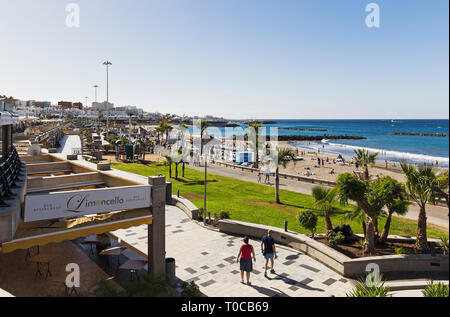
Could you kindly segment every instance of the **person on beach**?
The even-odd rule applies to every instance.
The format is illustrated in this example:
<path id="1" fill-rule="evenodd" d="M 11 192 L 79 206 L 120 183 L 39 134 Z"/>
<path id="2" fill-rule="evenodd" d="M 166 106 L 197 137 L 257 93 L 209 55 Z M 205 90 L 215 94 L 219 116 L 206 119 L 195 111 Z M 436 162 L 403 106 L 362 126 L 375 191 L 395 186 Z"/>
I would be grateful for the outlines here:
<path id="1" fill-rule="evenodd" d="M 268 230 L 268 234 L 263 237 L 261 243 L 261 251 L 265 259 L 266 259 L 265 264 L 265 270 L 264 275 L 267 276 L 268 262 L 270 258 L 271 264 L 271 269 L 270 271 L 272 274 L 275 273 L 274 266 L 274 257 L 276 260 L 277 256 L 275 242 L 272 236 L 273 235 L 273 231 L 272 230 Z"/>
<path id="2" fill-rule="evenodd" d="M 245 236 L 243 240 L 244 243 L 240 248 L 239 252 L 237 256 L 236 263 L 240 263 L 241 279 L 241 283 L 245 284 L 244 283 L 244 272 L 246 272 L 247 285 L 251 285 L 250 280 L 250 273 L 252 272 L 253 268 L 252 257 L 255 262 L 256 260 L 255 253 L 252 245 L 249 244 L 249 240 L 247 236 Z"/>

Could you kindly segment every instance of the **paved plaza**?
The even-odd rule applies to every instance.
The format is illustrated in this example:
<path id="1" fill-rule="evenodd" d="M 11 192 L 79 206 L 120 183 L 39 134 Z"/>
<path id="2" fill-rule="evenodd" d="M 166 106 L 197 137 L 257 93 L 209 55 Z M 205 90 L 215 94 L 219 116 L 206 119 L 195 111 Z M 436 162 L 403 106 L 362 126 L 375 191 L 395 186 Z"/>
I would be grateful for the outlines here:
<path id="1" fill-rule="evenodd" d="M 254 247 L 257 258 L 251 278 L 252 285 L 248 286 L 240 283 L 240 275 L 239 266 L 236 262 L 236 257 L 242 242 L 242 238 L 221 233 L 215 230 L 207 229 L 192 221 L 178 208 L 171 206 L 166 206 L 166 239 L 167 257 L 172 257 L 176 259 L 176 276 L 183 281 L 189 281 L 194 280 L 204 294 L 208 296 L 229 297 L 290 296 L 300 297 L 315 296 L 343 296 L 353 288 L 352 282 L 317 261 L 298 251 L 284 246 L 278 246 L 278 258 L 275 264 L 275 274 L 264 275 L 264 259 L 260 250 L 260 241 L 253 240 L 249 241 Z M 115 231 L 114 234 L 141 254 L 147 254 L 147 225 Z"/>

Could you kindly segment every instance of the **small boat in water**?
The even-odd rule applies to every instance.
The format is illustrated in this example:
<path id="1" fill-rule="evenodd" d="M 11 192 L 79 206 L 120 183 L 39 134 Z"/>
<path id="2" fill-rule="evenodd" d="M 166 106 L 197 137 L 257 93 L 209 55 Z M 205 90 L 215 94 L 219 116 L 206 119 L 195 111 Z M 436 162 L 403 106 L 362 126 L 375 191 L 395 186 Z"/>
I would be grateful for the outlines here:
<path id="1" fill-rule="evenodd" d="M 329 140 L 327 139 L 322 139 L 322 141 L 321 142 L 325 144 L 329 142 Z"/>

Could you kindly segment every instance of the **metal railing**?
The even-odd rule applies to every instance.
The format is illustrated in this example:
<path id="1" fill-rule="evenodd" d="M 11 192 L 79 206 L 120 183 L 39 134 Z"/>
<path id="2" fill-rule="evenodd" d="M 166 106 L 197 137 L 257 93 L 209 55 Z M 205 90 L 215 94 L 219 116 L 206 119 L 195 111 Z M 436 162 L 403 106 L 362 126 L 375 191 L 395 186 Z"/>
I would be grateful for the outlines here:
<path id="1" fill-rule="evenodd" d="M 21 180 L 19 177 L 23 175 L 24 163 L 21 162 L 19 156 L 14 146 L 6 158 L 3 159 L 0 163 L 0 206 L 9 206 L 6 202 L 6 200 L 13 199 L 15 198 L 15 194 L 11 190 L 18 187 L 16 182 Z"/>

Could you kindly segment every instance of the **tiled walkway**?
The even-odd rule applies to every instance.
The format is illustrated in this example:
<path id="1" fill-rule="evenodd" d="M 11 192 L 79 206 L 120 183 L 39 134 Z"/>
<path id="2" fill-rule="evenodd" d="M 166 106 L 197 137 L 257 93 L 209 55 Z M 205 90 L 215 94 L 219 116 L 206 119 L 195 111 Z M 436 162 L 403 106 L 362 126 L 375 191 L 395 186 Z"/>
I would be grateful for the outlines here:
<path id="1" fill-rule="evenodd" d="M 167 257 L 172 257 L 176 259 L 176 274 L 178 278 L 184 281 L 194 280 L 200 287 L 201 291 L 208 296 L 230 297 L 251 296 L 315 296 L 344 296 L 352 287 L 352 283 L 327 267 L 302 253 L 284 246 L 278 246 L 278 258 L 275 264 L 276 274 L 270 274 L 265 278 L 263 268 L 264 260 L 261 254 L 259 241 L 251 240 L 250 244 L 254 246 L 257 259 L 251 279 L 253 285 L 249 286 L 240 283 L 239 265 L 235 261 L 241 242 L 241 238 L 206 229 L 193 222 L 178 208 L 171 206 L 166 206 L 166 239 Z M 147 254 L 147 225 L 128 229 L 119 230 L 113 233 L 132 246 L 142 254 Z"/>

